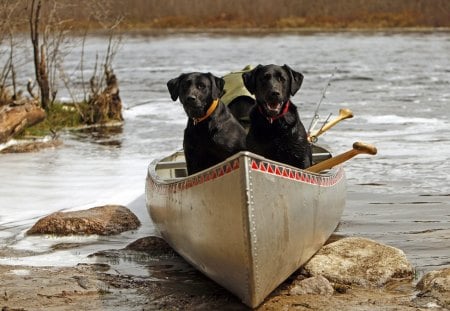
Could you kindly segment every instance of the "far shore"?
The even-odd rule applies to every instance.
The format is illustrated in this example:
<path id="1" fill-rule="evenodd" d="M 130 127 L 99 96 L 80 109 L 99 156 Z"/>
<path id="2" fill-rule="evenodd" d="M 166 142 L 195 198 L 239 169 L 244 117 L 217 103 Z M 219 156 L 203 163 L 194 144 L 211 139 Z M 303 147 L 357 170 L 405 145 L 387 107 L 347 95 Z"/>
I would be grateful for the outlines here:
<path id="1" fill-rule="evenodd" d="M 390 34 L 401 33 L 450 33 L 450 27 L 382 27 L 352 28 L 344 27 L 340 28 L 320 27 L 275 28 L 268 27 L 252 28 L 237 28 L 233 27 L 227 28 L 219 28 L 213 27 L 209 28 L 195 27 L 179 27 L 157 28 L 156 27 L 123 27 L 116 30 L 116 34 L 135 36 L 159 36 L 185 34 L 200 34 L 223 35 L 252 36 L 272 34 L 294 34 L 305 35 L 319 33 L 360 33 L 364 34 L 379 33 L 386 33 Z M 110 30 L 94 29 L 89 30 L 89 36 L 111 36 Z M 86 31 L 74 29 L 71 34 L 77 36 L 86 36 Z M 19 31 L 24 35 L 28 35 L 27 30 Z"/>
<path id="2" fill-rule="evenodd" d="M 193 33 L 223 34 L 238 35 L 250 35 L 269 34 L 273 33 L 278 34 L 303 34 L 326 33 L 378 33 L 382 32 L 391 33 L 431 33 L 440 32 L 445 33 L 450 32 L 450 27 L 440 27 L 436 28 L 430 27 L 410 27 L 404 28 L 400 27 L 388 28 L 329 28 L 325 27 L 297 28 L 178 28 L 137 28 L 123 29 L 119 32 L 123 34 L 136 35 L 165 35 Z M 101 30 L 91 32 L 91 34 L 100 34 L 107 33 Z"/>
<path id="3" fill-rule="evenodd" d="M 189 33 L 193 32 L 238 34 L 277 33 L 351 32 L 411 32 L 449 31 L 450 23 L 448 17 L 450 10 L 450 3 L 445 0 L 428 1 L 424 0 L 408 1 L 371 0 L 366 2 L 343 0 L 324 0 L 320 1 L 294 0 L 287 0 L 281 3 L 271 0 L 261 0 L 256 4 L 250 1 L 226 0 L 207 1 L 203 0 L 183 0 L 162 2 L 157 0 L 130 0 L 125 2 L 117 0 L 99 1 L 94 6 L 91 1 L 80 1 L 75 5 L 72 0 L 59 0 L 57 7 L 40 0 L 38 4 L 42 5 L 42 14 L 40 21 L 43 26 L 53 23 L 54 31 L 62 30 L 83 35 L 101 32 L 153 34 Z M 4 27 L 0 26 L 5 34 L 9 31 L 28 32 L 30 26 L 28 19 L 32 7 L 26 0 L 18 0 L 13 4 L 4 5 L 4 15 L 8 17 Z"/>

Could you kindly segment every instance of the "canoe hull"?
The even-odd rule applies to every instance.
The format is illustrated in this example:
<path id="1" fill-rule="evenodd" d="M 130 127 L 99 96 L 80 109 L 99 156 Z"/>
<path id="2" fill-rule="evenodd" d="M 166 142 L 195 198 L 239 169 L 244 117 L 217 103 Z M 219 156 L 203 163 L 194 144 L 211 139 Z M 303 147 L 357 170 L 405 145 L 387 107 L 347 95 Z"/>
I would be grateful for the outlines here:
<path id="1" fill-rule="evenodd" d="M 341 166 L 323 175 L 313 174 L 277 163 L 247 152 L 241 152 L 218 165 L 194 175 L 167 182 L 158 178 L 156 171 L 156 163 L 150 165 L 146 188 L 147 205 L 151 218 L 163 237 L 178 253 L 199 270 L 237 296 L 250 307 L 256 307 L 281 283 L 318 251 L 337 226 L 345 204 L 345 175 Z"/>

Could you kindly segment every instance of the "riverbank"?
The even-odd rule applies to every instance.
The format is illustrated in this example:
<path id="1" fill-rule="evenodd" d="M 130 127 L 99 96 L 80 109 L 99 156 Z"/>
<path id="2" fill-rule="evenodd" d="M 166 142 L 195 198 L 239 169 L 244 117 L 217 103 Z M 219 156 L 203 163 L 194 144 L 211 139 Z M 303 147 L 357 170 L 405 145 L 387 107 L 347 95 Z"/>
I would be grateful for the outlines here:
<path id="1" fill-rule="evenodd" d="M 39 247 L 40 251 L 31 252 L 25 249 L 4 247 L 0 253 L 3 259 L 0 265 L 0 305 L 5 311 L 58 310 L 166 310 L 249 310 L 237 298 L 196 270 L 167 246 L 150 244 L 145 237 L 138 238 L 151 227 L 142 198 L 129 205 L 130 209 L 138 215 L 143 224 L 140 229 L 127 232 L 104 239 L 95 236 L 59 238 L 46 235 L 24 238 L 21 243 L 22 247 L 33 244 Z M 414 262 L 422 263 L 421 267 L 415 267 L 415 277 L 392 281 L 381 287 L 365 288 L 356 285 L 346 286 L 335 286 L 333 295 L 311 294 L 294 295 L 291 290 L 305 275 L 298 270 L 270 294 L 257 310 L 264 311 L 297 309 L 295 310 L 380 310 L 414 311 L 423 310 L 443 310 L 431 296 L 423 295 L 415 288 L 416 284 L 428 271 L 445 269 L 446 265 L 435 265 L 437 250 L 427 250 L 434 255 L 412 253 L 405 241 L 405 253 Z M 329 243 L 347 236 L 359 235 L 383 240 L 387 237 L 379 233 L 379 219 L 391 216 L 372 213 L 366 204 L 374 201 L 377 195 L 350 192 L 348 205 L 336 234 L 330 238 Z M 445 235 L 445 230 L 434 230 L 411 232 L 412 236 L 421 234 L 422 238 L 411 242 L 421 249 L 427 244 L 433 244 L 437 235 Z M 398 207 L 405 202 L 406 197 L 390 197 L 377 202 L 381 204 L 393 204 Z M 417 210 L 409 210 L 421 205 L 417 202 L 404 207 L 412 215 L 417 215 Z M 440 201 L 440 198 L 430 198 L 426 201 Z M 396 215 L 407 222 L 408 217 Z M 28 227 L 22 227 L 21 232 L 28 231 Z M 445 257 L 445 247 L 441 246 L 444 252 L 441 257 Z"/>
<path id="2" fill-rule="evenodd" d="M 229 293 L 208 280 L 198 276 L 201 281 L 176 284 L 172 279 L 156 281 L 149 277 L 122 275 L 109 271 L 107 266 L 93 264 L 70 267 L 40 267 L 18 266 L 0 266 L 0 273 L 2 277 L 0 281 L 0 306 L 4 311 L 47 310 L 93 310 L 215 310 L 249 310 Z M 344 294 L 336 294 L 331 297 L 325 297 L 318 295 L 289 296 L 287 289 L 289 282 L 285 282 L 257 310 L 283 310 L 283 308 L 294 308 L 298 310 L 346 310 L 350 309 L 359 310 L 418 310 L 416 306 L 410 305 L 410 299 L 413 295 L 413 286 L 396 288 L 385 290 L 376 290 L 372 291 L 355 288 Z M 188 269 L 190 275 L 197 273 Z"/>
<path id="3" fill-rule="evenodd" d="M 112 261 L 118 260 L 147 262 L 147 268 L 151 275 L 142 275 L 124 274 L 106 263 L 79 264 L 73 267 L 40 267 L 0 265 L 0 289 L 0 305 L 3 311 L 74 310 L 201 310 L 249 310 L 238 299 L 225 290 L 196 271 L 180 257 L 172 252 L 151 256 L 148 253 L 124 249 L 98 253 Z M 436 311 L 447 309 L 439 306 L 433 298 L 422 295 L 416 290 L 414 283 L 409 280 L 393 282 L 381 288 L 364 288 L 356 286 L 342 286 L 335 288 L 335 293 L 331 295 L 317 294 L 292 294 L 291 289 L 298 279 L 302 278 L 300 273 L 296 272 L 276 289 L 256 310 L 262 311 L 281 310 L 379 310 L 414 311 L 432 309 Z"/>
<path id="4" fill-rule="evenodd" d="M 363 35 L 380 34 L 415 34 L 450 33 L 450 27 L 367 27 L 347 28 L 307 27 L 271 28 L 225 28 L 180 27 L 157 28 L 141 26 L 123 27 L 119 32 L 122 36 L 133 37 L 138 36 L 161 37 L 177 35 L 183 35 L 208 34 L 212 36 L 218 35 L 235 36 L 248 36 L 250 37 L 272 35 L 290 35 L 343 34 L 359 34 Z M 93 29 L 89 32 L 92 36 L 107 37 L 110 35 L 109 31 L 98 29 Z M 83 36 L 82 31 L 74 31 L 75 35 Z"/>
<path id="5" fill-rule="evenodd" d="M 247 35 L 251 36 L 277 34 L 296 34 L 311 35 L 320 33 L 327 34 L 339 33 L 362 34 L 371 34 L 384 33 L 388 34 L 417 33 L 450 33 L 450 27 L 409 27 L 367 28 L 325 28 L 319 27 L 295 28 L 156 28 L 136 27 L 129 29 L 123 30 L 124 34 L 131 36 L 139 35 L 146 36 L 161 36 L 185 34 L 198 34 L 225 35 Z M 93 32 L 93 34 L 100 35 L 107 35 L 109 33 L 99 30 Z"/>

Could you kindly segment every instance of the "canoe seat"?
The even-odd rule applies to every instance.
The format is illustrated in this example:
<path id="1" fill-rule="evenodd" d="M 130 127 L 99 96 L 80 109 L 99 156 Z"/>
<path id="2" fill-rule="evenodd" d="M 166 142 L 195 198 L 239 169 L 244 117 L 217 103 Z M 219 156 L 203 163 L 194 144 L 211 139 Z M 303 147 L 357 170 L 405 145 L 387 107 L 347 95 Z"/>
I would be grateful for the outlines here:
<path id="1" fill-rule="evenodd" d="M 186 162 L 184 161 L 163 161 L 165 162 L 160 162 L 156 165 L 155 170 L 156 170 L 158 175 L 162 177 L 169 178 L 179 178 L 186 177 L 187 175 Z"/>
<path id="2" fill-rule="evenodd" d="M 163 161 L 165 162 L 160 162 L 156 165 L 156 169 L 169 169 L 182 168 L 186 168 L 186 162 L 184 161 Z"/>

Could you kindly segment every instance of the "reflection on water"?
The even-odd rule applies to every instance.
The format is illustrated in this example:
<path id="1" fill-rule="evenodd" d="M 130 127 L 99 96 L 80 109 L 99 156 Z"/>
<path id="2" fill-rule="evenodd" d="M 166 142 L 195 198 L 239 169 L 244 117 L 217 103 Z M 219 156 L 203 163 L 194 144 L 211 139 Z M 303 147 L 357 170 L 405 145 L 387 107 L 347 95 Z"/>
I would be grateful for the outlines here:
<path id="1" fill-rule="evenodd" d="M 356 140 L 375 144 L 379 152 L 375 157 L 363 156 L 356 157 L 345 165 L 348 179 L 348 201 L 338 233 L 342 235 L 356 235 L 371 238 L 403 249 L 413 265 L 423 270 L 450 265 L 447 242 L 450 231 L 449 197 L 450 191 L 450 145 L 448 104 L 450 100 L 450 57 L 450 34 L 352 33 L 318 33 L 306 35 L 284 34 L 249 36 L 204 35 L 200 34 L 151 37 L 125 37 L 114 65 L 125 107 L 123 126 L 104 129 L 90 129 L 60 133 L 65 145 L 31 154 L 0 154 L 0 241 L 3 246 L 0 255 L 0 263 L 48 265 L 70 265 L 98 260 L 87 256 L 100 250 L 121 248 L 140 237 L 156 234 L 146 210 L 143 196 L 146 171 L 149 162 L 181 147 L 186 118 L 181 105 L 171 101 L 166 85 L 167 81 L 183 72 L 206 71 L 219 75 L 251 65 L 272 63 L 288 65 L 306 75 L 301 89 L 293 98 L 304 124 L 308 126 L 322 91 L 332 71 L 338 68 L 321 106 L 321 123 L 331 113 L 336 116 L 340 108 L 349 107 L 356 116 L 342 122 L 321 137 L 319 143 L 332 146 L 336 154 L 348 150 Z M 110 237 L 26 237 L 25 232 L 39 218 L 55 211 L 83 209 L 104 204 L 122 204 L 128 206 L 139 218 L 144 225 L 138 230 Z M 107 45 L 107 38 L 93 37 L 87 40 L 85 49 L 86 65 Z M 68 69 L 78 67 L 80 52 L 76 47 L 66 59 Z M 142 269 L 133 260 L 126 269 Z M 75 73 L 72 78 L 75 83 L 81 83 L 81 77 Z M 31 71 L 18 79 L 25 80 Z M 58 94 L 66 96 L 62 89 Z"/>
<path id="2" fill-rule="evenodd" d="M 155 243 L 159 238 L 152 237 L 147 239 L 142 239 L 150 242 L 131 249 L 128 247 L 119 251 L 111 250 L 100 251 L 90 256 L 113 267 L 116 273 L 120 275 L 131 275 L 136 276 L 146 282 L 150 281 L 160 285 L 159 290 L 163 296 L 176 294 L 201 297 L 214 296 L 221 296 L 230 301 L 234 301 L 239 309 L 242 309 L 242 305 L 228 292 L 187 263 L 184 259 L 173 251 L 167 244 Z M 154 245 L 152 249 L 147 248 L 148 245 Z M 150 296 L 155 295 L 152 292 Z"/>
<path id="3" fill-rule="evenodd" d="M 72 131 L 72 135 L 78 140 L 88 142 L 105 146 L 118 147 L 122 147 L 122 140 L 123 128 L 121 124 L 116 126 L 98 127 L 88 127 L 83 129 L 77 130 Z"/>

